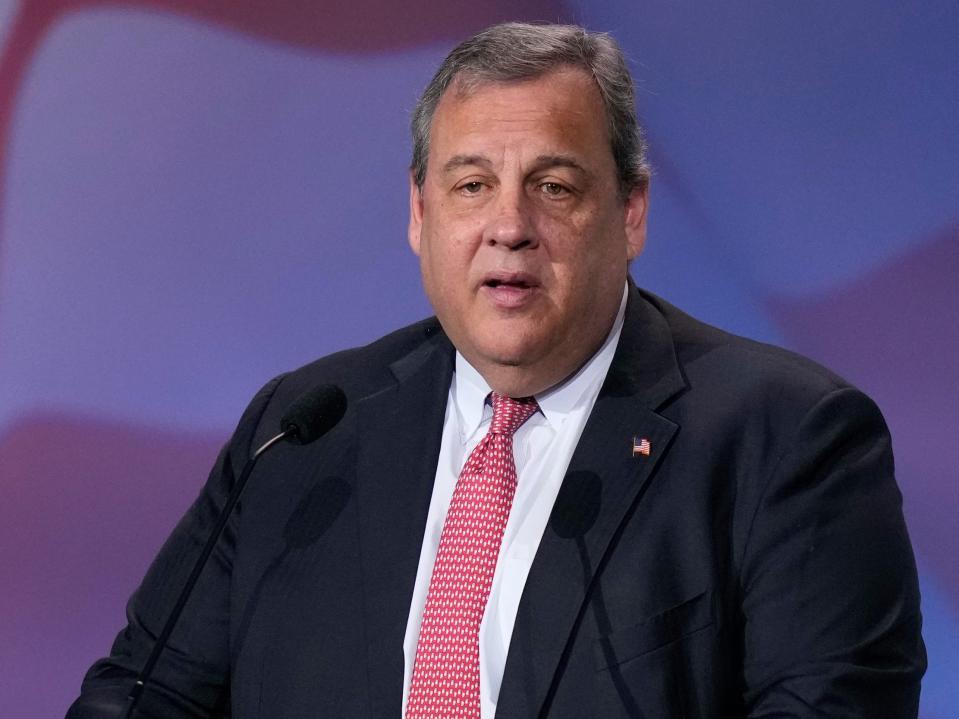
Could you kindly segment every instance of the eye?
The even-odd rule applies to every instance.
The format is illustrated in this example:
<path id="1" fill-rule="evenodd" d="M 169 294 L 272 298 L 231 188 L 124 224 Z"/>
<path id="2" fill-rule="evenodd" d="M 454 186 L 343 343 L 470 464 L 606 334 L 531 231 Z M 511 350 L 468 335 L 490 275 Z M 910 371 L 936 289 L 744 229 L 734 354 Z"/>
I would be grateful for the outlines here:
<path id="1" fill-rule="evenodd" d="M 483 187 L 483 183 L 476 181 L 470 181 L 459 186 L 459 190 L 466 195 L 474 195 L 479 193 Z"/>
<path id="2" fill-rule="evenodd" d="M 553 197 L 560 197 L 569 193 L 569 190 L 564 186 L 555 182 L 544 182 L 539 185 L 540 191 L 544 194 Z"/>

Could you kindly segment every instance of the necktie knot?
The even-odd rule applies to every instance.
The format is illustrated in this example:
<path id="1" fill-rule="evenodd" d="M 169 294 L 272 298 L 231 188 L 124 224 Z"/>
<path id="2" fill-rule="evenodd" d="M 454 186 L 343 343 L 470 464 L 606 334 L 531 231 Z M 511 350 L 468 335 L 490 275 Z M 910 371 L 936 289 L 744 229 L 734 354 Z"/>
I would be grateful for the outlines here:
<path id="1" fill-rule="evenodd" d="M 490 434 L 497 434 L 511 437 L 524 422 L 538 410 L 538 405 L 534 397 L 526 397 L 516 399 L 493 392 L 492 396 L 493 416 L 489 431 Z"/>

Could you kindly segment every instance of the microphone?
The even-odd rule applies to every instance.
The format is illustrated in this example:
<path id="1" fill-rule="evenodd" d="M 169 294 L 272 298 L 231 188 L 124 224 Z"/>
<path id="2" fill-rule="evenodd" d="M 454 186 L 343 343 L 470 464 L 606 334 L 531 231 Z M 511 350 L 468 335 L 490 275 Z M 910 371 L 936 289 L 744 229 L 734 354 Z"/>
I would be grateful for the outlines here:
<path id="1" fill-rule="evenodd" d="M 233 487 L 201 552 L 166 622 L 156 640 L 149 656 L 128 697 L 123 719 L 130 719 L 160 656 L 222 532 L 259 457 L 270 448 L 282 440 L 302 445 L 315 441 L 332 429 L 344 416 L 347 406 L 347 400 L 343 391 L 336 385 L 327 384 L 316 386 L 304 393 L 291 404 L 280 423 L 281 432 L 260 446 L 246 463 Z"/>
<path id="2" fill-rule="evenodd" d="M 345 413 L 347 405 L 346 396 L 337 385 L 320 385 L 301 395 L 289 408 L 281 420 L 280 426 L 288 441 L 302 445 L 310 443 L 327 433 L 338 423 Z"/>

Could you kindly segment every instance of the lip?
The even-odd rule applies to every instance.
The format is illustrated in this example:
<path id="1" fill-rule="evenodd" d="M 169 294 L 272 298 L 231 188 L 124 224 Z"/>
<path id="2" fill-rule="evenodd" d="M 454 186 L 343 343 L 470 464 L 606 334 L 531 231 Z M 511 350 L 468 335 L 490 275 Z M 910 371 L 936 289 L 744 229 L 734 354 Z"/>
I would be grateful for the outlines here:
<path id="1" fill-rule="evenodd" d="M 480 292 L 491 301 L 494 306 L 500 309 L 519 309 L 530 303 L 541 289 L 538 279 L 532 274 L 525 272 L 494 271 L 485 275 L 480 285 Z"/>

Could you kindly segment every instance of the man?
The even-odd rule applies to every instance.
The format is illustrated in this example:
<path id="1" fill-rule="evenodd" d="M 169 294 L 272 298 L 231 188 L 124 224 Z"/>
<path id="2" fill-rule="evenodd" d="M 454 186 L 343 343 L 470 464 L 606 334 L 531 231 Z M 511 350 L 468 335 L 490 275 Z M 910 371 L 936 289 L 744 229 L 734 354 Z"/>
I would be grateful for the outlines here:
<path id="1" fill-rule="evenodd" d="M 223 500 L 251 451 L 275 433 L 279 419 L 296 396 L 320 381 L 340 384 L 350 399 L 347 415 L 331 433 L 308 447 L 279 446 L 260 460 L 240 507 L 173 636 L 141 706 L 145 716 L 344 717 L 904 717 L 915 716 L 924 661 L 914 563 L 901 514 L 886 427 L 874 403 L 833 374 L 795 355 L 709 328 L 630 284 L 628 266 L 645 242 L 648 174 L 628 70 L 612 40 L 574 27 L 507 24 L 489 29 L 453 50 L 423 95 L 414 116 L 409 239 L 437 317 L 401 330 L 365 347 L 333 355 L 271 382 L 254 398 L 200 496 L 164 547 L 129 606 L 128 623 L 108 658 L 91 668 L 74 711 L 128 691 Z"/>

